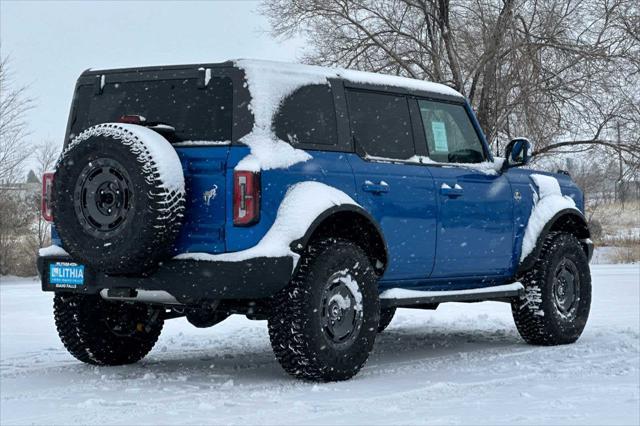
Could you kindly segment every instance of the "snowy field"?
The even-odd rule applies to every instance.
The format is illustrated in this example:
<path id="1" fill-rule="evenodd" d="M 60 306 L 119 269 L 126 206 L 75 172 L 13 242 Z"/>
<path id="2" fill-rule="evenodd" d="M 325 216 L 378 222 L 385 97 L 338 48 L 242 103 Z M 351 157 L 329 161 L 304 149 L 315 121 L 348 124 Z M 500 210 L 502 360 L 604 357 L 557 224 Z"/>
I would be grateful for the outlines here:
<path id="1" fill-rule="evenodd" d="M 576 344 L 560 347 L 534 347 L 524 344 L 517 334 L 507 303 L 445 304 L 436 311 L 400 310 L 387 331 L 378 337 L 374 351 L 363 371 L 352 381 L 317 385 L 295 381 L 283 373 L 271 352 L 265 322 L 254 322 L 236 316 L 213 328 L 199 331 L 182 319 L 168 321 L 155 349 L 139 364 L 123 367 L 94 367 L 81 364 L 67 354 L 56 336 L 51 311 L 51 295 L 41 293 L 37 281 L 1 277 L 0 424 L 335 424 L 640 424 L 640 265 L 593 265 L 594 292 L 591 316 L 583 337 Z"/>

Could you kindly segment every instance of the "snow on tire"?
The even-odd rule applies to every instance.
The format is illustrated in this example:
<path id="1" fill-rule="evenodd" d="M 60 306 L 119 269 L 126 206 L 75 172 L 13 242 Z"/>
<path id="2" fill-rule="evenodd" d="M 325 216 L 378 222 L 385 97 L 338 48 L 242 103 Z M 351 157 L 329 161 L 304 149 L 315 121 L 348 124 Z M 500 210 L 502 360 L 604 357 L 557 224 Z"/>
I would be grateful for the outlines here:
<path id="1" fill-rule="evenodd" d="M 182 224 L 185 199 L 184 179 L 179 158 L 171 144 L 159 134 L 145 127 L 129 124 L 107 123 L 90 127 L 75 138 L 66 149 L 57 164 L 54 179 L 52 206 L 55 225 L 65 248 L 73 258 L 98 270 L 113 274 L 138 273 L 150 270 L 161 260 L 167 256 Z"/>
<path id="2" fill-rule="evenodd" d="M 514 319 L 519 333 L 527 343 L 538 345 L 553 345 L 573 343 L 579 338 L 586 324 L 589 315 L 591 300 L 591 279 L 588 260 L 577 238 L 569 233 L 553 232 L 546 237 L 539 257 L 533 268 L 520 279 L 526 289 L 523 298 L 514 300 L 511 305 Z"/>
<path id="3" fill-rule="evenodd" d="M 268 321 L 269 333 L 273 350 L 280 364 L 289 374 L 302 379 L 324 382 L 346 380 L 356 375 L 365 363 L 374 344 L 378 326 L 380 312 L 377 285 L 377 277 L 367 256 L 361 248 L 351 241 L 336 239 L 328 239 L 311 245 L 306 255 L 302 257 L 296 274 L 288 286 L 275 297 L 272 313 Z"/>

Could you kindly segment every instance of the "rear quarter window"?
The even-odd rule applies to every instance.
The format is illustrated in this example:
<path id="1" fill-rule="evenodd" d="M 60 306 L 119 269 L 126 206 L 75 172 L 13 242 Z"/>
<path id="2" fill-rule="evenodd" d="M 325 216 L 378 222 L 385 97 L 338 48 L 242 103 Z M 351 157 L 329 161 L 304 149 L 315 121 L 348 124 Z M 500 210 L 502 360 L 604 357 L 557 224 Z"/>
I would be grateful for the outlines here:
<path id="1" fill-rule="evenodd" d="M 278 138 L 295 146 L 299 145 L 306 146 L 335 146 L 337 139 L 337 127 L 335 110 L 331 88 L 327 85 L 309 85 L 298 89 L 284 99 L 273 120 L 273 130 Z"/>

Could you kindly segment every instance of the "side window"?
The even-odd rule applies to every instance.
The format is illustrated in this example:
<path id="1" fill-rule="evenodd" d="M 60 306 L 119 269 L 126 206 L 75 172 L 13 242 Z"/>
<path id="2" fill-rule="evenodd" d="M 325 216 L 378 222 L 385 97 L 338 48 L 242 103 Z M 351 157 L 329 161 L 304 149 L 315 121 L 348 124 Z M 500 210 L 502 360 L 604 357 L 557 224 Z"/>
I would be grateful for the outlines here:
<path id="1" fill-rule="evenodd" d="M 350 119 L 351 131 L 356 143 L 364 150 L 366 154 L 372 156 L 399 159 L 408 159 L 415 154 L 409 110 L 406 98 L 403 96 L 382 94 L 371 92 L 347 91 L 347 99 Z"/>
<path id="2" fill-rule="evenodd" d="M 419 106 L 428 147 L 429 158 L 438 162 L 461 163 L 477 163 L 486 160 L 483 146 L 476 132 L 464 107 L 460 105 L 423 100 L 418 100 Z"/>
<path id="3" fill-rule="evenodd" d="M 336 145 L 337 133 L 336 115 L 331 88 L 327 85 L 309 85 L 296 90 L 283 101 L 273 121 L 273 128 L 278 138 L 295 146 L 300 144 L 323 145 Z"/>

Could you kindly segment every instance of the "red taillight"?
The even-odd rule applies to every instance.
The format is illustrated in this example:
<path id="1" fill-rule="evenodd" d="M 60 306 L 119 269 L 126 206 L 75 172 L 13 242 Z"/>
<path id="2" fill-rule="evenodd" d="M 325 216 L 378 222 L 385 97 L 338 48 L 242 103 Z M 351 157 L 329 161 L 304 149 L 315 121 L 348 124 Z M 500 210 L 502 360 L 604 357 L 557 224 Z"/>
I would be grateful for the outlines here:
<path id="1" fill-rule="evenodd" d="M 51 208 L 51 198 L 53 183 L 54 173 L 50 172 L 43 174 L 42 183 L 42 200 L 41 209 L 43 218 L 48 222 L 52 222 L 53 218 Z"/>
<path id="2" fill-rule="evenodd" d="M 247 226 L 257 222 L 260 215 L 260 174 L 246 171 L 234 171 L 233 220 L 235 226 Z"/>
<path id="3" fill-rule="evenodd" d="M 147 119 L 143 116 L 139 115 L 123 115 L 119 117 L 118 122 L 122 123 L 133 124 L 141 125 L 145 123 Z"/>

